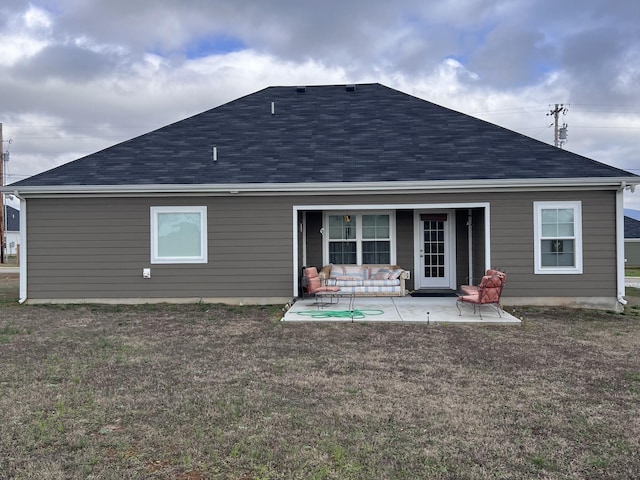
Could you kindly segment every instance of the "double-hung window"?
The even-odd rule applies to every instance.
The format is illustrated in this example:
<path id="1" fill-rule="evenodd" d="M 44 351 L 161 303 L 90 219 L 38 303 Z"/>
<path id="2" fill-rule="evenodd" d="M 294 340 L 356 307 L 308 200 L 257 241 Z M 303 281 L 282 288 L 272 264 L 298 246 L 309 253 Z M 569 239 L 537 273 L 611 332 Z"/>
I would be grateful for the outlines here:
<path id="1" fill-rule="evenodd" d="M 358 219 L 356 215 L 329 215 L 328 219 L 329 239 L 329 263 L 340 264 L 357 264 L 357 249 L 358 245 L 356 235 L 356 231 L 358 223 Z"/>
<path id="2" fill-rule="evenodd" d="M 535 274 L 582 274 L 582 231 L 581 202 L 577 201 L 573 202 L 534 202 L 534 229 L 535 243 L 534 247 L 535 269 Z"/>
<path id="3" fill-rule="evenodd" d="M 207 263 L 207 210 L 206 206 L 168 207 L 151 207 L 151 264 Z"/>
<path id="4" fill-rule="evenodd" d="M 340 264 L 389 264 L 396 260 L 392 258 L 392 247 L 393 217 L 388 213 L 369 213 L 347 214 L 329 213 L 326 218 L 326 224 L 328 228 L 328 234 L 325 238 L 327 246 L 329 263 Z"/>
<path id="5" fill-rule="evenodd" d="M 374 215 L 362 215 L 362 264 L 391 264 L 391 245 L 390 216 L 384 214 Z"/>

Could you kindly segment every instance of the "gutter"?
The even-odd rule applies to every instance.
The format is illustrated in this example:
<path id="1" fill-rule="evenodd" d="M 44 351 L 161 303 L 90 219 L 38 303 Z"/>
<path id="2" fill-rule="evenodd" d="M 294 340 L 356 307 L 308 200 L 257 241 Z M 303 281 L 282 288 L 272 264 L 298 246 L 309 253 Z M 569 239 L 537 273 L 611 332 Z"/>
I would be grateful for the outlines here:
<path id="1" fill-rule="evenodd" d="M 313 183 L 254 183 L 232 184 L 167 184 L 139 185 L 63 185 L 55 186 L 11 185 L 0 188 L 0 190 L 8 193 L 19 192 L 24 196 L 95 195 L 137 195 L 170 194 L 182 195 L 189 194 L 197 195 L 278 194 L 294 194 L 307 195 L 311 193 L 334 195 L 341 192 L 352 194 L 363 194 L 375 192 L 402 193 L 439 192 L 459 192 L 467 190 L 484 191 L 507 190 L 530 190 L 555 188 L 562 189 L 571 188 L 581 190 L 586 190 L 596 187 L 616 189 L 622 184 L 631 188 L 640 183 L 640 178 L 627 177 L 578 178 L 542 179 L 538 178 L 493 180 L 451 180 L 388 182 L 335 182 Z"/>

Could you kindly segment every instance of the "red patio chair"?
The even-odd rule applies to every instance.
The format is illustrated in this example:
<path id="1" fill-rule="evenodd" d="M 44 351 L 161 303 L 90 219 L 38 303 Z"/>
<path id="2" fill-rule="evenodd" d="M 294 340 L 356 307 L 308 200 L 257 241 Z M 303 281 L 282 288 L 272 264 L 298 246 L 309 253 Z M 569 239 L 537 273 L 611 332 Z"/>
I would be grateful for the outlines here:
<path id="1" fill-rule="evenodd" d="M 458 296 L 456 304 L 461 317 L 460 303 L 468 303 L 473 305 L 474 313 L 476 313 L 476 306 L 481 320 L 482 318 L 481 305 L 493 305 L 496 309 L 500 318 L 502 309 L 500 305 L 500 299 L 504 282 L 504 277 L 500 275 L 495 274 L 488 276 L 483 276 L 481 283 L 478 285 L 476 293 L 464 293 Z"/>
<path id="2" fill-rule="evenodd" d="M 477 294 L 478 290 L 478 285 L 461 285 L 460 290 L 463 295 Z M 496 275 L 501 276 L 502 280 L 502 287 L 503 289 L 506 282 L 506 273 L 499 270 L 493 269 L 488 269 L 485 274 L 485 276 L 489 276 Z"/>
<path id="3" fill-rule="evenodd" d="M 307 293 L 315 297 L 317 303 L 319 297 L 324 298 L 325 296 L 329 296 L 330 302 L 328 303 L 333 303 L 333 298 L 332 293 L 336 293 L 340 291 L 340 287 L 336 286 L 325 286 L 321 285 L 320 277 L 316 267 L 308 267 L 304 269 L 304 275 L 305 281 L 303 285 L 303 290 Z M 319 302 L 323 304 L 325 302 Z"/>

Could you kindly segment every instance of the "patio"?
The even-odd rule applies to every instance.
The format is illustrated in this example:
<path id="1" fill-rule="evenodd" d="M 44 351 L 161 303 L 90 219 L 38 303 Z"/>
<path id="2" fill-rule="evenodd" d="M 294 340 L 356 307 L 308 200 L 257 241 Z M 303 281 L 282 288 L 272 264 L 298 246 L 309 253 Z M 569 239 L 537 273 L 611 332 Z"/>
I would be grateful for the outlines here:
<path id="1" fill-rule="evenodd" d="M 520 320 L 506 312 L 502 311 L 500 316 L 494 307 L 489 305 L 482 306 L 482 320 L 479 314 L 474 315 L 472 305 L 466 304 L 461 304 L 462 316 L 456 307 L 456 297 L 417 297 L 406 296 L 402 297 L 355 297 L 352 315 L 349 298 L 341 298 L 338 303 L 319 307 L 314 298 L 306 298 L 298 299 L 284 315 L 282 321 L 300 322 L 319 321 L 376 322 L 464 323 L 483 324 L 502 324 L 521 325 Z"/>

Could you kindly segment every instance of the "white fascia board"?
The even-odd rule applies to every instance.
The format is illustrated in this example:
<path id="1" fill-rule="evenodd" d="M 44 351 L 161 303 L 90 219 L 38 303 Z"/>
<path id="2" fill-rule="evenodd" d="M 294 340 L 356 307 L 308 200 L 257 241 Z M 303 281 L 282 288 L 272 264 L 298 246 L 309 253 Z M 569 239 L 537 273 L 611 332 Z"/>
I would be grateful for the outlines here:
<path id="1" fill-rule="evenodd" d="M 595 188 L 621 188 L 630 187 L 640 184 L 640 178 L 628 177 L 546 179 L 465 180 L 386 182 L 345 182 L 307 183 L 260 183 L 238 184 L 209 184 L 127 185 L 20 186 L 7 186 L 0 188 L 1 192 L 12 193 L 26 197 L 34 196 L 87 195 L 118 196 L 124 195 L 183 194 L 203 195 L 268 194 L 333 194 L 337 193 L 363 194 L 375 192 L 400 193 L 443 192 L 459 192 L 463 190 L 488 191 L 503 190 L 530 191 L 534 190 L 565 189 L 589 190 Z"/>

